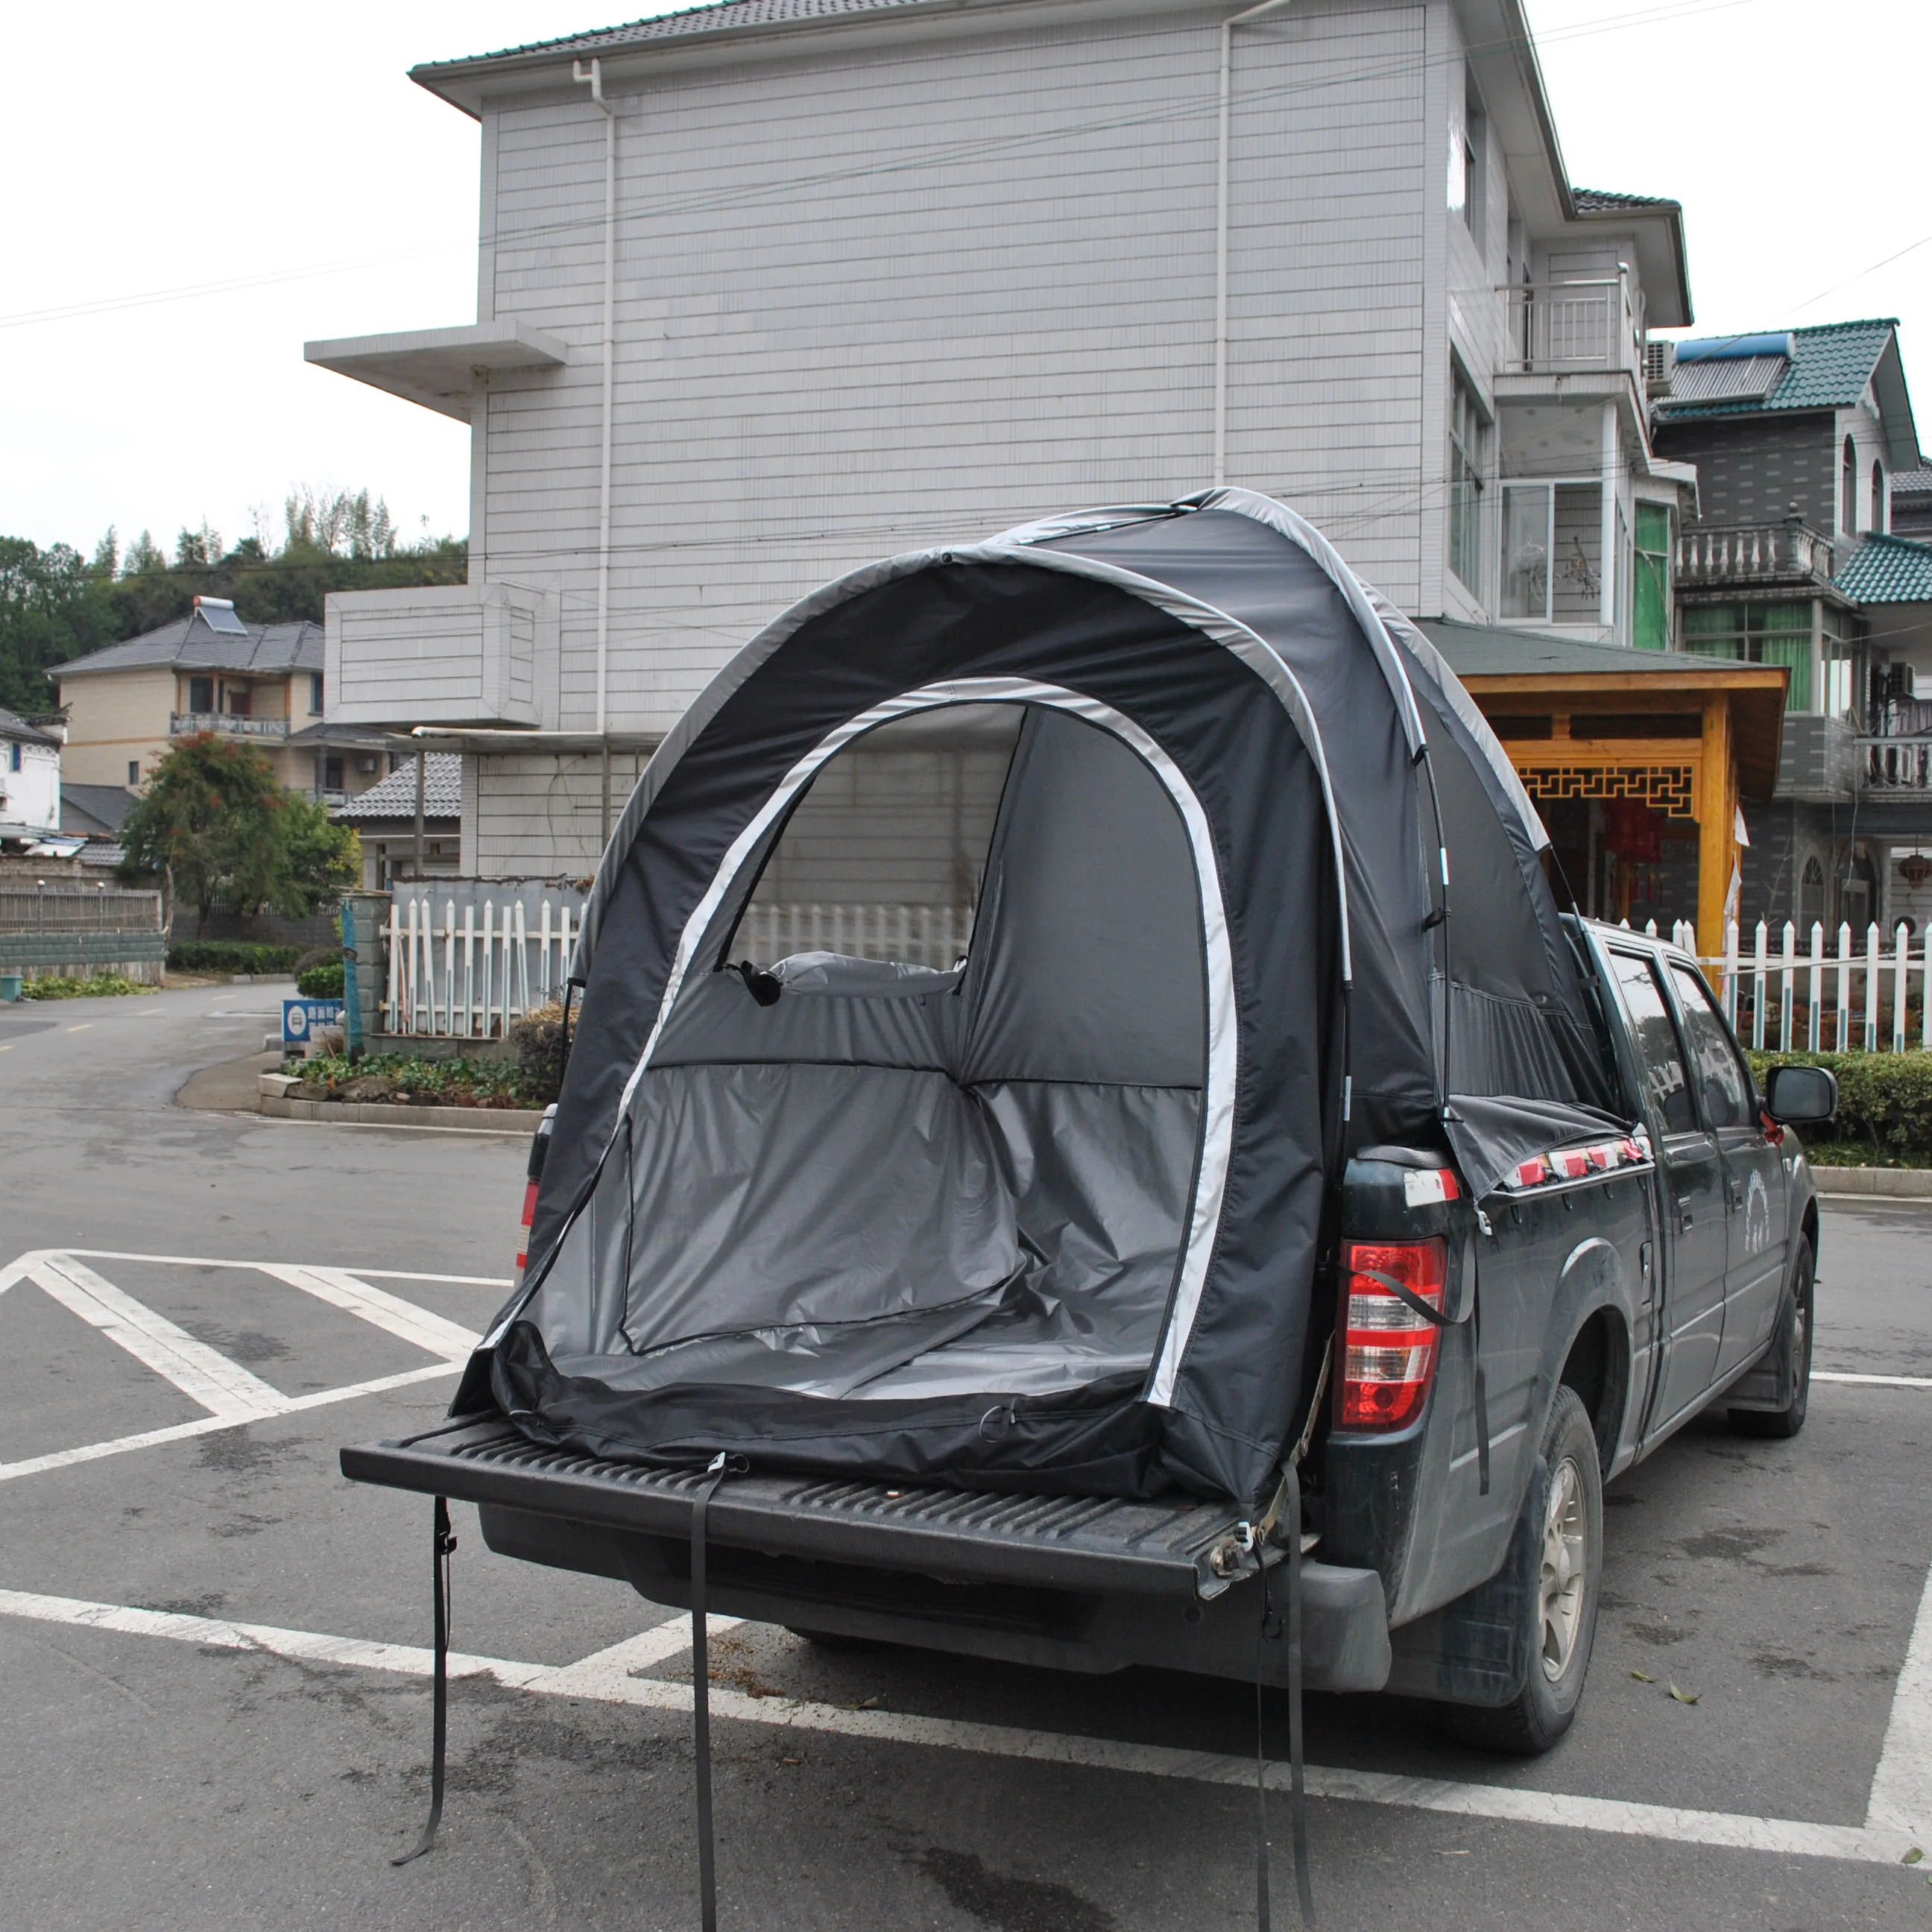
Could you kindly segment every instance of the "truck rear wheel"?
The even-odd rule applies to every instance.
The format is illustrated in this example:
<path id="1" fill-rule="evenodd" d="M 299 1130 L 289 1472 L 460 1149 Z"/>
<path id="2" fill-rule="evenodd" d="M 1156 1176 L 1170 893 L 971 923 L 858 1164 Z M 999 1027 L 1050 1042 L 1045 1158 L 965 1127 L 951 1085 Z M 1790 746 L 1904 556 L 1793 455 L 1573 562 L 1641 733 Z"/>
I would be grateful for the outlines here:
<path id="1" fill-rule="evenodd" d="M 1784 1408 L 1776 1410 L 1732 1408 L 1727 1412 L 1727 1420 L 1733 1433 L 1758 1438 L 1781 1439 L 1794 1436 L 1802 1429 L 1807 1416 L 1812 1360 L 1815 1268 L 1810 1241 L 1800 1238 L 1794 1258 L 1790 1285 L 1780 1308 L 1778 1330 L 1772 1345 L 1774 1358 L 1783 1352 L 1791 1363 L 1791 1397 Z"/>
<path id="2" fill-rule="evenodd" d="M 1537 1756 L 1552 1747 L 1569 1729 L 1581 1696 L 1593 1644 L 1602 1572 L 1602 1487 L 1597 1442 L 1587 1411 L 1574 1388 L 1559 1385 L 1544 1429 L 1540 1452 L 1550 1476 L 1542 1491 L 1540 1556 L 1532 1588 L 1522 1599 L 1520 1612 L 1528 1626 L 1518 1634 L 1528 1654 L 1524 1688 L 1511 1702 L 1499 1707 L 1451 1706 L 1444 1714 L 1453 1736 L 1482 1748 L 1519 1756 Z M 1526 1509 L 1540 1501 L 1534 1487 Z"/>

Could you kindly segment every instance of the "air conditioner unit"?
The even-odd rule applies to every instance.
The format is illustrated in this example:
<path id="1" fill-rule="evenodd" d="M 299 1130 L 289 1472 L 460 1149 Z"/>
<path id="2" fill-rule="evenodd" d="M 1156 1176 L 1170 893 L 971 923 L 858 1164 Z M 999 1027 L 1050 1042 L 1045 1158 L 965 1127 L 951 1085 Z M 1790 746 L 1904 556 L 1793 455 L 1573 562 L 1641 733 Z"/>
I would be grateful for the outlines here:
<path id="1" fill-rule="evenodd" d="M 1672 392 L 1676 357 L 1676 344 L 1666 340 L 1647 340 L 1644 349 L 1646 394 L 1652 397 L 1668 396 Z"/>
<path id="2" fill-rule="evenodd" d="M 358 757 L 358 768 L 362 772 L 368 773 L 374 772 L 377 767 L 376 757 L 371 754 L 364 754 Z"/>
<path id="3" fill-rule="evenodd" d="M 1911 700 L 1916 696 L 1914 666 L 1908 663 L 1894 663 L 1886 668 L 1884 676 L 1883 690 L 1886 698 L 1899 700 Z"/>

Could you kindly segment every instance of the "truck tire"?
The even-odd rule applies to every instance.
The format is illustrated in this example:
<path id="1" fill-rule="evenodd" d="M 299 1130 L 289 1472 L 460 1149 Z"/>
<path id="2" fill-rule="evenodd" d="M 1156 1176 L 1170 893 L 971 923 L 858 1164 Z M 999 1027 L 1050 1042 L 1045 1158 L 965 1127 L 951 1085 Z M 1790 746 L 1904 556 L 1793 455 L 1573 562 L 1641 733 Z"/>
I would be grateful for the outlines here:
<path id="1" fill-rule="evenodd" d="M 1537 1756 L 1550 1749 L 1570 1727 L 1587 1675 L 1598 1608 L 1603 1560 L 1602 1480 L 1596 1438 L 1588 1412 L 1574 1389 L 1560 1385 L 1545 1424 L 1540 1453 L 1550 1476 L 1540 1491 L 1533 1484 L 1525 1509 L 1543 1504 L 1540 1557 L 1533 1588 L 1522 1600 L 1520 1612 L 1528 1626 L 1517 1633 L 1528 1656 L 1524 1687 L 1512 1702 L 1498 1707 L 1450 1706 L 1443 1713 L 1451 1735 L 1486 1750 L 1519 1756 Z"/>
<path id="2" fill-rule="evenodd" d="M 1784 1439 L 1794 1436 L 1803 1428 L 1808 1411 L 1813 1348 L 1815 1268 L 1810 1241 L 1801 1237 L 1796 1246 L 1790 1285 L 1780 1306 L 1773 1352 L 1786 1355 L 1792 1364 L 1791 1396 L 1785 1408 L 1778 1410 L 1731 1408 L 1727 1412 L 1727 1421 L 1734 1434 L 1762 1439 Z"/>

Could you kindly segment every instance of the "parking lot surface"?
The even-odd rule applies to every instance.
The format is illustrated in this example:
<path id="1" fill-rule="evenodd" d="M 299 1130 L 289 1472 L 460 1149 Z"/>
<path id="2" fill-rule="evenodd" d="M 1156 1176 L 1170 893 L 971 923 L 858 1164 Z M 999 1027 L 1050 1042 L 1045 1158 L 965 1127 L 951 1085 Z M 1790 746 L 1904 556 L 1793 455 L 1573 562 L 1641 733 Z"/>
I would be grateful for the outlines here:
<path id="1" fill-rule="evenodd" d="M 433 1424 L 507 1281 L 524 1149 L 511 1137 L 311 1126 L 174 1106 L 190 1076 L 259 1043 L 269 989 L 238 987 L 0 1012 L 0 1060 L 16 1134 L 0 1214 L 0 1927 L 673 1928 L 695 1925 L 687 1630 L 620 1586 L 496 1558 L 458 1511 L 449 1804 L 438 1850 L 398 1870 L 427 1803 L 428 1504 L 340 1478 L 339 1445 Z M 1812 1928 L 1928 1924 L 1932 1888 L 1901 1852 L 1932 1835 L 1932 1208 L 1828 1204 L 1818 1292 L 1818 1381 L 1806 1430 L 1790 1443 L 1746 1442 L 1704 1420 L 1608 1490 L 1606 1592 L 1590 1687 L 1571 1736 L 1534 1763 L 1490 1760 L 1445 1742 L 1422 1707 L 1385 1699 L 1312 1699 L 1308 1717 L 1315 1880 L 1324 1924 Z M 725 1925 L 1088 1932 L 1253 1924 L 1252 1691 L 1147 1672 L 1090 1680 L 887 1650 L 826 1652 L 777 1629 L 738 1624 L 713 1635 L 720 1888 Z M 1276 1925 L 1293 1922 L 1285 1799 L 1275 1809 Z M 1286 1707 L 1270 1704 L 1270 1749 L 1286 1747 Z"/>

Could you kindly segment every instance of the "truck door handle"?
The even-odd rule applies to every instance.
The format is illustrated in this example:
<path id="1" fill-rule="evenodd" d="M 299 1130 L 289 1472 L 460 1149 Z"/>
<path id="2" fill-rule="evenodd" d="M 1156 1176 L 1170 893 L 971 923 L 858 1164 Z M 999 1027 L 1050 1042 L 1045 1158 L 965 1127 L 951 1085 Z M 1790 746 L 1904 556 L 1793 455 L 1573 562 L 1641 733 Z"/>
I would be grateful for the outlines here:
<path id="1" fill-rule="evenodd" d="M 1688 1232 L 1693 1226 L 1693 1216 L 1690 1197 L 1684 1196 L 1677 1197 L 1677 1204 L 1679 1216 L 1680 1232 Z"/>

